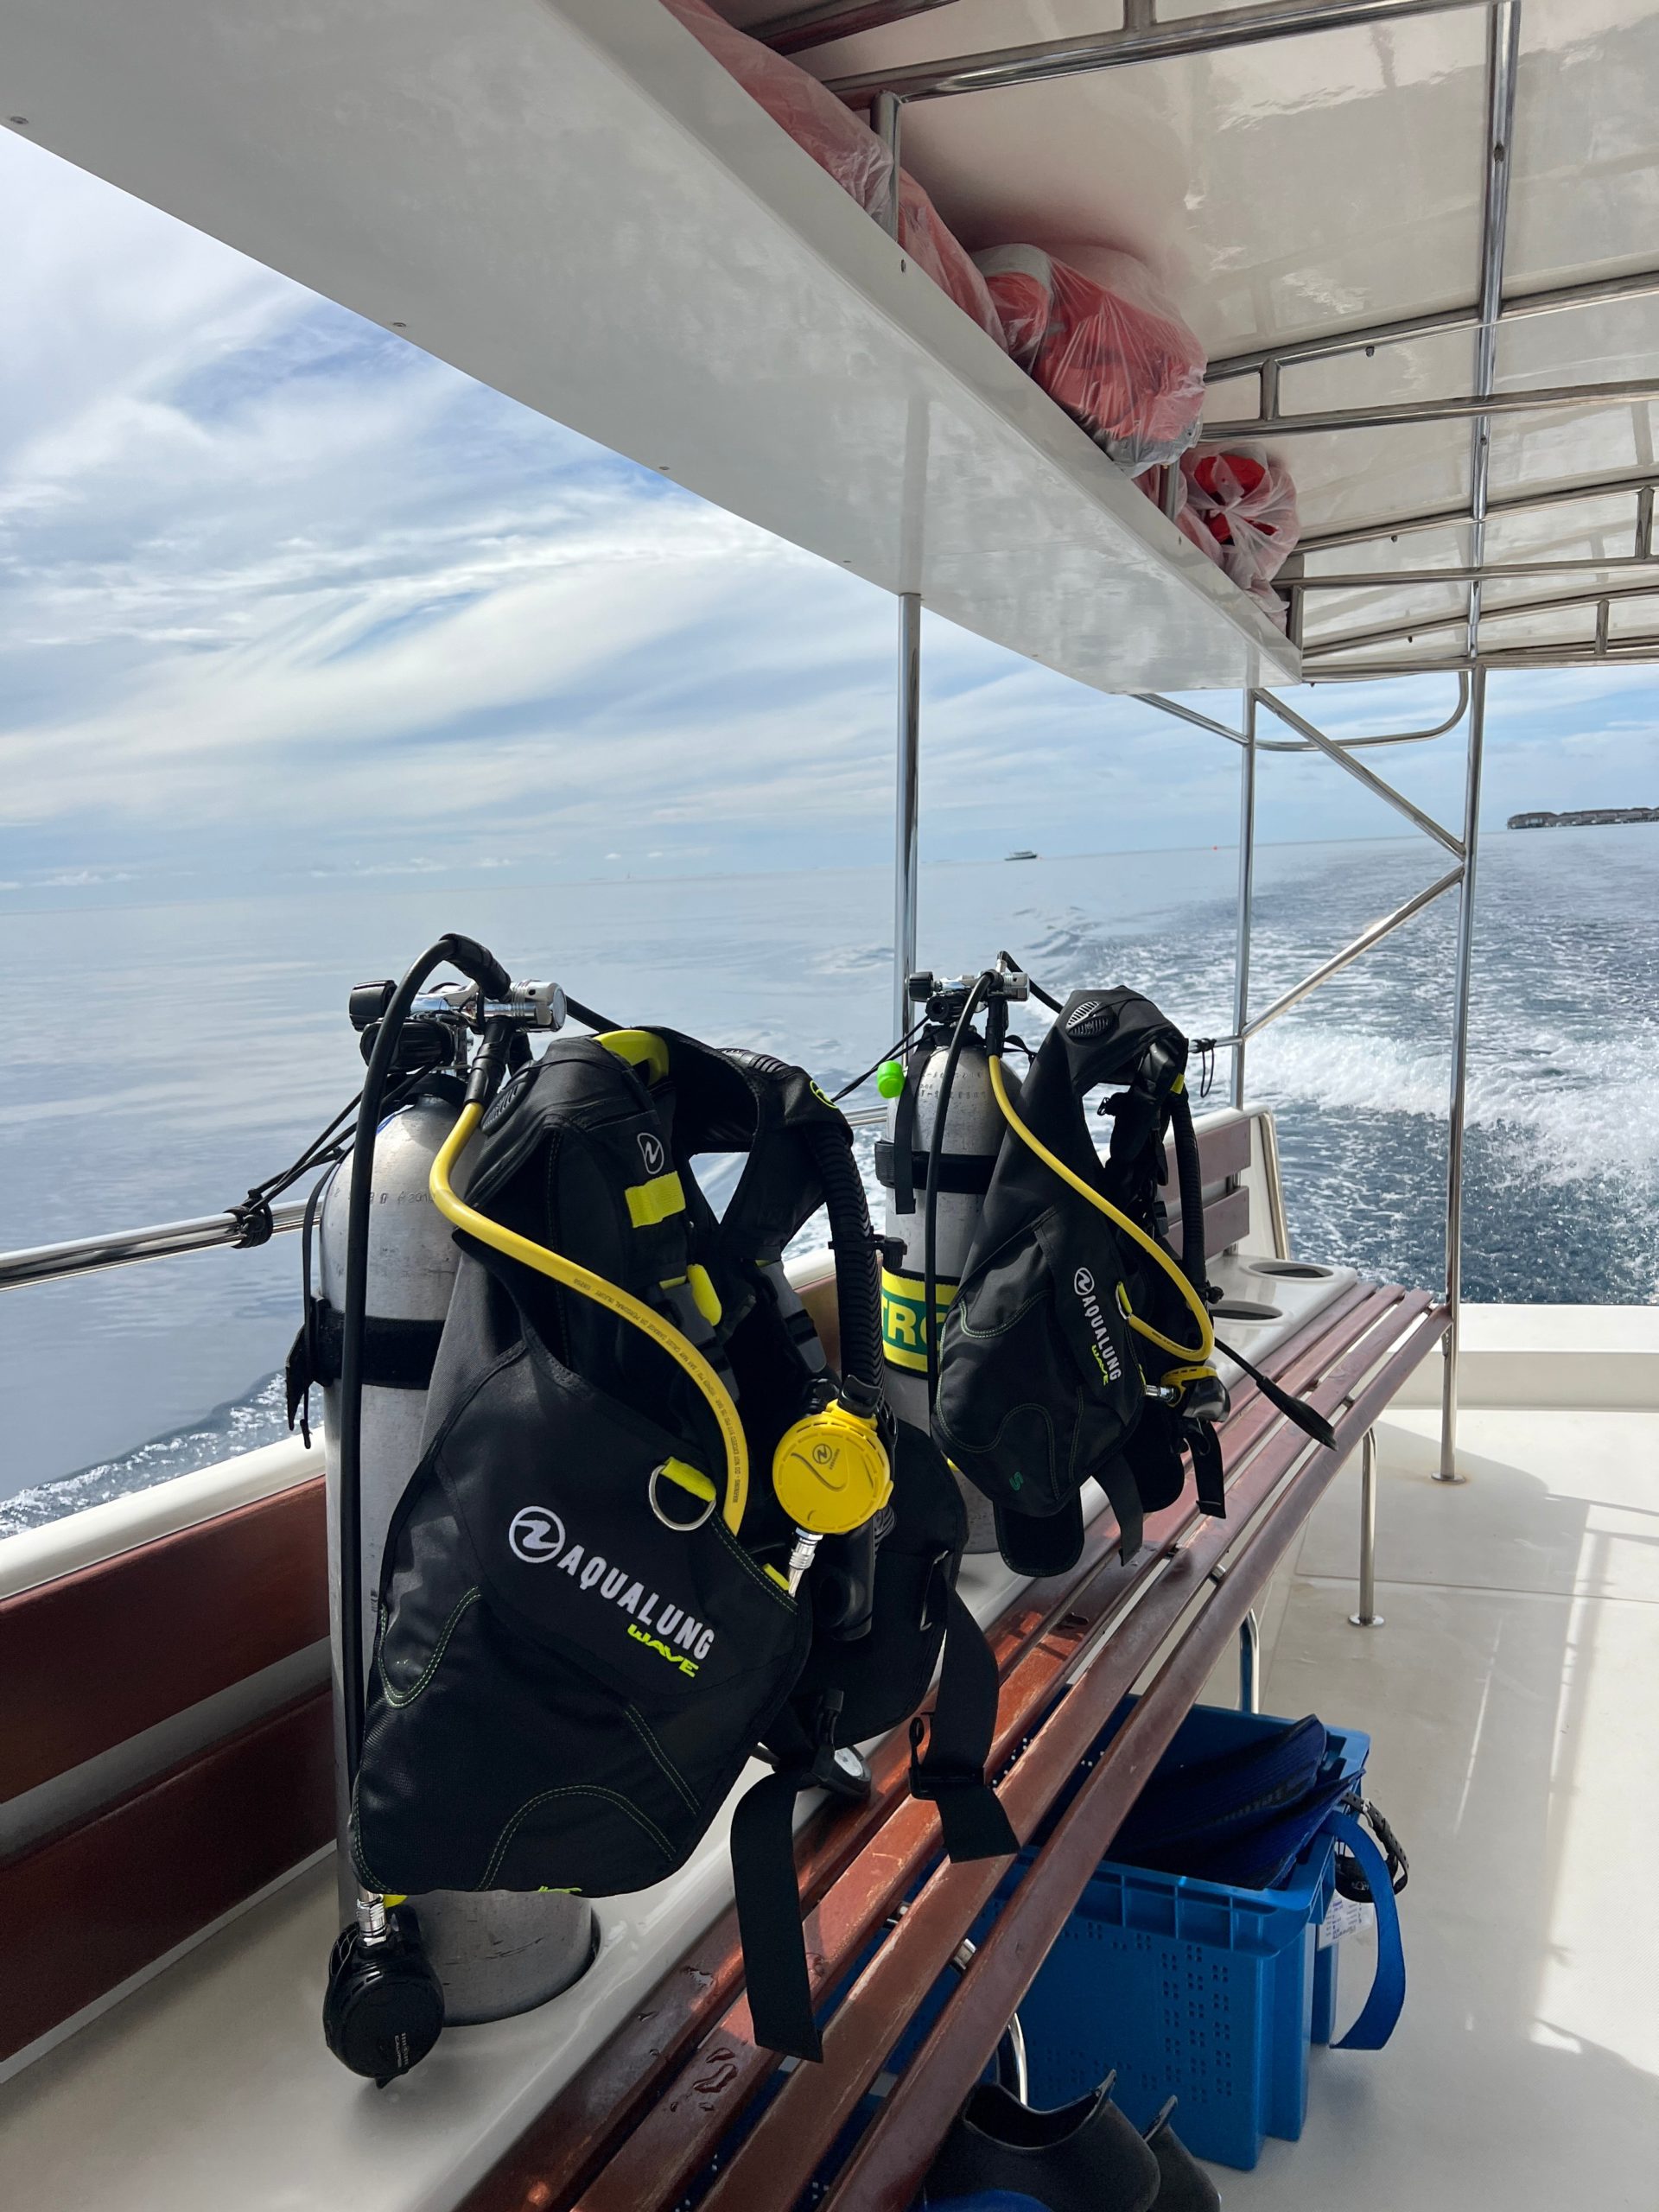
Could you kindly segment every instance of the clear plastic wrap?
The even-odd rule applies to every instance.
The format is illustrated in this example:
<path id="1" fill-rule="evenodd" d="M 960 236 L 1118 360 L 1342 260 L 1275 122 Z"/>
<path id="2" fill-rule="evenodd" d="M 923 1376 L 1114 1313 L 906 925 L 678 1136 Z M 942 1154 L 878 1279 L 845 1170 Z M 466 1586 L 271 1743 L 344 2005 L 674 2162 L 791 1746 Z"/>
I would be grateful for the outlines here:
<path id="1" fill-rule="evenodd" d="M 1257 443 L 1227 448 L 1202 446 L 1181 456 L 1182 494 L 1176 517 L 1177 527 L 1213 557 L 1230 578 L 1283 623 L 1285 605 L 1270 583 L 1298 543 L 1299 525 L 1294 487 L 1287 468 Z"/>
<path id="2" fill-rule="evenodd" d="M 1101 276 L 1087 275 L 1040 247 L 1011 245 L 975 256 L 999 315 L 1011 355 L 1131 474 L 1174 461 L 1196 439 L 1204 402 L 1205 358 L 1203 348 L 1140 264 L 1126 255 L 1092 249 L 1090 260 Z"/>
<path id="3" fill-rule="evenodd" d="M 887 207 L 891 160 L 887 149 L 862 120 L 808 73 L 725 22 L 704 0 L 662 0 L 671 13 L 798 143 L 868 213 L 878 219 Z M 906 253 L 1000 345 L 1004 343 L 1001 326 L 983 280 L 966 250 L 945 226 L 923 187 L 900 169 L 899 243 Z"/>

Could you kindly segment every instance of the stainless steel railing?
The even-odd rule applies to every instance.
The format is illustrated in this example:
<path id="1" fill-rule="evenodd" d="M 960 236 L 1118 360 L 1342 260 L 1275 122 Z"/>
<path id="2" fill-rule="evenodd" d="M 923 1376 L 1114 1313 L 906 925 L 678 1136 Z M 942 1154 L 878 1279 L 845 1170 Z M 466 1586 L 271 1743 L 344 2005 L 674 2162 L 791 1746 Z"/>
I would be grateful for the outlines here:
<path id="1" fill-rule="evenodd" d="M 245 1218 L 227 1211 L 144 1228 L 15 1250 L 0 1255 L 0 1291 L 214 1248 L 251 1244 L 265 1239 L 249 1237 Z M 272 1234 L 289 1232 L 302 1227 L 306 1203 L 302 1200 L 271 1205 L 270 1227 Z"/>
<path id="2" fill-rule="evenodd" d="M 249 1236 L 244 1217 L 229 1211 L 175 1222 L 0 1253 L 0 1292 L 207 1249 L 264 1243 L 264 1236 Z M 303 1198 L 270 1205 L 270 1235 L 290 1233 L 302 1227 L 307 1203 Z M 855 1128 L 885 1127 L 887 1116 L 884 1108 L 853 1109 L 845 1117 Z"/>

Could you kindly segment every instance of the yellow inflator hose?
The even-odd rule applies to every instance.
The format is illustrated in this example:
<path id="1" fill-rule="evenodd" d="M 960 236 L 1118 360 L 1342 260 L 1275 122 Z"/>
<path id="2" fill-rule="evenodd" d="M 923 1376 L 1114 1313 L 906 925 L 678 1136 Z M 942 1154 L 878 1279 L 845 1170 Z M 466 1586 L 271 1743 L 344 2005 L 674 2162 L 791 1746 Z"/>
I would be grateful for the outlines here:
<path id="1" fill-rule="evenodd" d="M 687 1339 L 650 1306 L 602 1276 L 502 1226 L 467 1205 L 454 1192 L 450 1179 L 454 1164 L 482 1118 L 481 1104 L 467 1103 L 434 1161 L 429 1176 L 429 1192 L 434 1203 L 447 1219 L 485 1243 L 606 1308 L 646 1335 L 676 1362 L 708 1402 L 720 1430 L 726 1453 L 726 1473 L 721 1516 L 727 1527 L 736 1534 L 742 1519 L 749 1487 L 747 1445 L 735 1404 L 712 1367 Z"/>
<path id="2" fill-rule="evenodd" d="M 1127 1316 L 1134 1331 L 1159 1347 L 1183 1361 L 1208 1363 L 1214 1351 L 1214 1333 L 1207 1306 L 1183 1272 L 1147 1232 L 1071 1169 L 1033 1135 L 1014 1110 L 1005 1085 L 1000 1057 L 992 1055 L 988 1063 L 992 1088 L 999 1107 L 1010 1128 L 1045 1164 L 1147 1254 L 1176 1286 L 1199 1326 L 1200 1342 L 1195 1348 L 1178 1344 L 1133 1313 Z"/>

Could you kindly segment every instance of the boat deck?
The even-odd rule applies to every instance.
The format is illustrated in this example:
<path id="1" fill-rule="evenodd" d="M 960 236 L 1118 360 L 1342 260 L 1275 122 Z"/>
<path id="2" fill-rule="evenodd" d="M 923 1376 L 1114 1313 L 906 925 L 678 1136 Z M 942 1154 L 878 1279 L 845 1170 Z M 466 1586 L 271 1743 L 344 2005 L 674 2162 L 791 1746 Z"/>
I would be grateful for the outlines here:
<path id="1" fill-rule="evenodd" d="M 1377 2055 L 1315 2050 L 1307 2127 L 1299 2145 L 1269 2139 L 1253 2173 L 1215 2169 L 1228 2212 L 1395 2212 L 1400 2205 L 1554 2212 L 1572 2204 L 1651 2212 L 1659 2130 L 1659 1919 L 1650 1869 L 1659 1811 L 1659 1764 L 1652 1758 L 1651 1686 L 1659 1675 L 1659 1415 L 1649 1409 L 1491 1408 L 1464 1413 L 1459 1453 L 1471 1479 L 1458 1490 L 1435 1484 L 1438 1416 L 1401 1408 L 1379 1430 L 1378 1630 L 1351 1628 L 1358 1469 L 1349 1467 L 1315 1510 L 1281 1597 L 1264 1681 L 1263 1708 L 1288 1716 L 1310 1711 L 1374 1733 L 1370 1787 L 1411 1855 L 1411 1882 L 1402 1902 L 1408 1969 L 1408 2008 L 1390 2046 Z M 1355 1948 L 1343 1958 L 1344 2026 L 1370 1976 Z"/>
<path id="2" fill-rule="evenodd" d="M 1659 1926 L 1649 1874 L 1659 1796 L 1648 1716 L 1659 1649 L 1659 1314 L 1473 1309 L 1465 1343 L 1471 1395 L 1511 1398 L 1463 1414 L 1464 1488 L 1433 1483 L 1437 1413 L 1402 1405 L 1380 1426 L 1379 1630 L 1354 1630 L 1357 1465 L 1337 1478 L 1273 1590 L 1264 1615 L 1264 1709 L 1292 1715 L 1310 1710 L 1374 1734 L 1371 1788 L 1412 1855 L 1404 1910 L 1410 1983 L 1406 2015 L 1384 2053 L 1316 2052 L 1308 2127 L 1300 2145 L 1270 2140 L 1254 2173 L 1217 2170 L 1228 2212 L 1394 2212 L 1400 2203 L 1554 2212 L 1568 2204 L 1649 2212 L 1659 2124 Z M 561 2031 L 560 2008 L 449 2037 L 419 2074 L 379 2094 L 351 2085 L 324 2053 L 316 2024 L 321 1965 L 334 1922 L 332 1869 L 316 1865 L 0 2088 L 0 2161 L 7 2201 L 52 2212 L 119 2202 L 132 2212 L 356 2204 L 391 2212 L 448 2212 L 540 2106 Z M 650 1894 L 607 1934 L 614 1972 L 638 2003 L 658 1971 Z M 1513 1402 L 1516 1374 L 1530 1376 L 1533 1396 L 1592 1401 L 1541 1410 Z M 1352 1948 L 1343 1962 L 1347 2016 L 1366 1980 Z M 709 1853 L 710 1911 L 722 1872 Z"/>

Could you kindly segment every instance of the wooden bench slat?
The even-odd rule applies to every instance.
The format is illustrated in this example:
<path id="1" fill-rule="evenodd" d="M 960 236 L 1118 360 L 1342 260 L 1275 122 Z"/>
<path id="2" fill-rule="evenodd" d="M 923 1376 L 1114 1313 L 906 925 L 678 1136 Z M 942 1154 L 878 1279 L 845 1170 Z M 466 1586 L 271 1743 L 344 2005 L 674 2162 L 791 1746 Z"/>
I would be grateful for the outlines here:
<path id="1" fill-rule="evenodd" d="M 1204 1209 L 1205 1256 L 1215 1258 L 1249 1233 L 1250 1223 L 1250 1193 L 1247 1188 L 1238 1188 L 1207 1202 Z M 1169 1215 L 1169 1240 L 1179 1249 L 1182 1219 L 1178 1208 Z"/>
<path id="2" fill-rule="evenodd" d="M 1196 1128 L 1201 1180 L 1205 1186 L 1246 1173 L 1250 1165 L 1252 1148 L 1252 1120 L 1249 1115 L 1208 1128 L 1200 1122 Z M 1172 1192 L 1175 1185 L 1174 1164 L 1169 1147 L 1166 1147 L 1166 1166 Z"/>
<path id="3" fill-rule="evenodd" d="M 321 1476 L 0 1601 L 0 1799 L 20 1796 L 328 1635 L 323 1483 Z"/>

